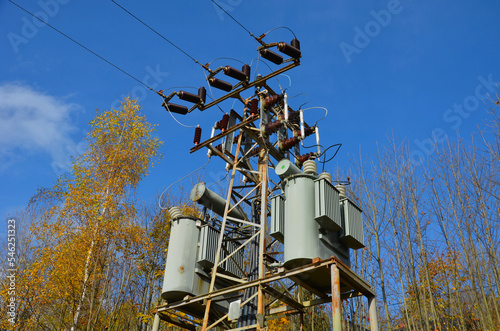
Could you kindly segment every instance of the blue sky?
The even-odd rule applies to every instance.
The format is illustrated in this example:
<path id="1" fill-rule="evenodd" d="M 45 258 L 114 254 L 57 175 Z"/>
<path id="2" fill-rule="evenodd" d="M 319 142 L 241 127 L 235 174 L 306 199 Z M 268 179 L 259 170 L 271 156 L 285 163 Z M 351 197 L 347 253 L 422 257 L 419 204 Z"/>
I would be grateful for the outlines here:
<path id="1" fill-rule="evenodd" d="M 419 163 L 430 151 L 427 142 L 433 135 L 454 137 L 457 129 L 465 137 L 486 118 L 486 107 L 481 100 L 500 82 L 498 33 L 500 29 L 500 3 L 495 1 L 346 1 L 275 1 L 219 0 L 220 4 L 257 36 L 279 26 L 289 26 L 301 42 L 302 54 L 301 66 L 288 72 L 292 83 L 287 92 L 291 96 L 305 92 L 310 100 L 303 108 L 317 106 L 328 108 L 328 117 L 319 123 L 322 142 L 325 146 L 336 143 L 343 143 L 340 153 L 327 169 L 337 164 L 348 169 L 350 155 L 374 153 L 377 143 L 385 144 L 389 135 L 407 141 L 414 150 L 413 159 Z M 135 81 L 28 15 L 8 1 L 1 1 L 0 12 L 0 216 L 6 218 L 25 206 L 38 187 L 52 185 L 60 173 L 67 171 L 72 158 L 84 150 L 82 140 L 97 109 L 107 109 L 117 105 L 117 100 L 130 93 L 138 98 L 149 121 L 158 125 L 158 137 L 165 142 L 162 148 L 164 158 L 141 184 L 139 198 L 151 199 L 161 190 L 206 162 L 206 152 L 190 153 L 194 129 L 181 126 L 161 107 L 161 98 Z M 203 70 L 190 59 L 136 21 L 110 1 L 43 0 L 38 2 L 18 1 L 20 5 L 42 17 L 57 28 L 152 87 L 165 90 L 177 86 L 206 86 Z M 134 0 L 120 3 L 203 64 L 220 57 L 230 57 L 248 63 L 257 57 L 256 42 L 240 27 L 210 1 L 143 2 Z M 189 126 L 200 124 L 204 130 L 202 139 L 206 139 L 214 122 L 220 120 L 221 112 L 215 107 L 202 113 L 198 110 L 176 119 Z M 214 160 L 204 169 L 208 183 L 224 173 L 224 163 Z M 266 42 L 290 41 L 294 36 L 287 29 L 277 29 L 265 37 Z M 306 120 L 313 122 L 325 115 L 323 110 L 314 109 L 305 112 Z M 255 60 L 251 72 L 267 74 L 271 69 Z M 217 60 L 210 68 L 223 65 L 242 66 L 233 60 Z M 303 94 L 289 101 L 296 109 L 307 100 Z M 289 86 L 289 79 L 280 75 L 280 82 L 283 87 Z M 222 104 L 224 110 L 231 109 L 232 101 Z M 222 91 L 213 90 L 214 97 L 222 96 Z"/>

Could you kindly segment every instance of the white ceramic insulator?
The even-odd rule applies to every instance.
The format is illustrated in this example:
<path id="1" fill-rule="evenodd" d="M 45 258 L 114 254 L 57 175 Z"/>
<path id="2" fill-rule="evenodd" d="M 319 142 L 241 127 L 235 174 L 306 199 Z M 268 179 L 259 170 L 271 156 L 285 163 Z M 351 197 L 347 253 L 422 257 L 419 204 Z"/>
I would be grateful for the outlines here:
<path id="1" fill-rule="evenodd" d="M 215 134 L 215 124 L 213 128 L 212 126 L 211 137 L 212 138 L 213 138 Z M 209 149 L 207 153 L 207 156 L 210 158 L 212 154 L 212 151 Z M 211 143 L 210 146 L 213 146 Z"/>
<path id="2" fill-rule="evenodd" d="M 304 111 L 300 110 L 300 122 L 301 138 L 302 140 L 305 139 L 305 135 L 304 120 L 303 112 Z"/>
<path id="3" fill-rule="evenodd" d="M 342 200 L 342 198 L 346 198 L 346 186 L 342 185 L 336 185 L 335 187 L 339 192 L 339 196 Z"/>
<path id="4" fill-rule="evenodd" d="M 317 166 L 315 161 L 313 160 L 308 160 L 303 163 L 303 171 L 305 174 L 309 174 L 316 175 L 317 173 Z"/>
<path id="5" fill-rule="evenodd" d="M 319 131 L 319 127 L 316 126 L 315 128 L 316 140 L 317 149 L 318 157 L 321 155 L 320 140 Z"/>
<path id="6" fill-rule="evenodd" d="M 326 172 L 321 172 L 323 173 L 319 174 L 318 178 L 320 179 L 324 178 L 325 179 L 329 182 L 331 183 L 332 181 L 332 175 L 330 173 Z"/>
<path id="7" fill-rule="evenodd" d="M 183 215 L 181 209 L 178 207 L 176 206 L 169 209 L 169 213 L 171 217 L 171 219 L 175 219 L 181 217 Z"/>
<path id="8" fill-rule="evenodd" d="M 288 123 L 288 97 L 286 93 L 284 93 L 284 119 L 285 123 Z"/>

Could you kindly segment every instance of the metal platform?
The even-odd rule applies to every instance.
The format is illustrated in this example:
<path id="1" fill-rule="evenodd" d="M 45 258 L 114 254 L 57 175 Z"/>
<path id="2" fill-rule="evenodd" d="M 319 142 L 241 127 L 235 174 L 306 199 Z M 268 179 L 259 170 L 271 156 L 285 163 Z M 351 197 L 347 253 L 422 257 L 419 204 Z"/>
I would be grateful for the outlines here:
<path id="1" fill-rule="evenodd" d="M 211 299 L 215 305 L 211 311 L 208 330 L 216 325 L 228 327 L 227 314 L 223 314 L 217 309 L 216 301 L 224 296 L 233 295 L 236 299 L 244 289 L 254 287 L 260 287 L 264 292 L 283 304 L 279 307 L 266 309 L 266 320 L 273 319 L 274 315 L 293 314 L 300 314 L 304 308 L 327 303 L 332 303 L 332 312 L 334 323 L 334 330 L 340 330 L 335 328 L 335 321 L 340 322 L 340 300 L 360 296 L 364 296 L 368 298 L 370 305 L 370 312 L 371 330 L 378 330 L 374 300 L 375 294 L 370 285 L 335 257 L 325 260 L 316 259 L 310 264 L 289 270 L 281 268 L 274 272 L 267 274 L 264 278 L 240 284 L 195 297 L 188 297 L 181 301 L 170 303 L 157 307 L 157 314 L 164 320 L 168 322 L 190 330 L 195 330 L 197 326 L 201 324 L 206 301 Z M 275 282 L 288 279 L 296 285 L 304 288 L 319 297 L 314 300 L 300 302 L 288 295 L 285 291 L 281 291 L 272 286 Z M 178 318 L 173 318 L 166 313 L 177 311 L 182 312 L 197 318 L 189 321 Z M 250 326 L 234 330 L 252 329 L 257 326 Z"/>

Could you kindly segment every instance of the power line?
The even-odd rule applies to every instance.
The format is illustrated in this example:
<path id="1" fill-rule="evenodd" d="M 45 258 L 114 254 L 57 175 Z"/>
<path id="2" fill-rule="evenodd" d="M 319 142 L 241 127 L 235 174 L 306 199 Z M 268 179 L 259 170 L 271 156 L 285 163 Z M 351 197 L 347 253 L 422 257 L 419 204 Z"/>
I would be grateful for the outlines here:
<path id="1" fill-rule="evenodd" d="M 123 10 L 138 21 L 148 28 L 160 37 L 169 43 L 173 46 L 191 59 L 203 68 L 206 69 L 201 63 L 178 46 L 168 39 L 161 34 L 146 23 L 140 19 L 135 15 L 119 4 L 115 1 L 111 0 L 112 2 Z"/>
<path id="2" fill-rule="evenodd" d="M 258 38 L 253 34 L 244 26 L 237 20 L 231 15 L 222 7 L 215 1 L 214 0 L 210 0 L 216 5 L 233 20 L 239 25 L 252 37 L 258 42 L 263 45 L 265 45 L 264 44 L 260 38 Z"/>
<path id="3" fill-rule="evenodd" d="M 133 79 L 146 87 L 150 90 L 159 93 L 140 80 L 119 67 L 82 44 L 77 41 L 58 29 L 48 23 L 35 15 L 26 9 L 11 0 L 7 0 L 22 10 L 43 23 L 62 35 L 81 47 L 94 55 L 107 63 Z"/>

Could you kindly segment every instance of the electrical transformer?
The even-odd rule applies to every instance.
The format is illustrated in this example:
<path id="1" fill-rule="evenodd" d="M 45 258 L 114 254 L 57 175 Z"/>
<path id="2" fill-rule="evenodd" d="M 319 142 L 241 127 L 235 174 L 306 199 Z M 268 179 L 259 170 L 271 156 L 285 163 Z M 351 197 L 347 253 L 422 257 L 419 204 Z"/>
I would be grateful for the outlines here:
<path id="1" fill-rule="evenodd" d="M 346 265 L 350 266 L 349 249 L 358 249 L 363 247 L 363 230 L 361 214 L 361 209 L 344 196 L 344 188 L 341 193 L 331 182 L 331 175 L 323 172 L 318 178 L 314 161 L 307 161 L 308 165 L 304 164 L 304 172 L 294 165 L 287 158 L 278 163 L 275 169 L 276 173 L 282 180 L 282 195 L 277 195 L 271 199 L 271 236 L 284 244 L 284 266 L 289 269 L 310 263 L 313 258 L 327 259 L 333 256 L 338 258 Z"/>
<path id="2" fill-rule="evenodd" d="M 172 217 L 170 238 L 167 255 L 162 293 L 162 298 L 168 302 L 175 302 L 181 300 L 188 295 L 193 296 L 208 293 L 210 281 L 209 271 L 213 267 L 217 250 L 218 240 L 220 231 L 204 223 L 199 218 L 182 215 L 179 208 L 175 207 L 169 211 Z M 219 267 L 218 272 L 241 278 L 245 276 L 242 270 L 243 262 L 243 251 L 239 250 Z M 223 253 L 220 257 L 219 262 L 229 254 L 234 252 L 239 247 L 234 241 L 227 241 L 223 243 Z M 234 284 L 223 279 L 216 279 L 215 289 L 220 289 Z M 227 308 L 230 302 L 221 299 L 218 303 L 218 307 Z M 195 313 L 200 307 L 191 307 Z"/>
<path id="3" fill-rule="evenodd" d="M 173 219 L 171 223 L 171 230 L 165 269 L 162 297 L 165 301 L 172 302 L 180 300 L 187 295 L 196 295 L 205 288 L 208 292 L 208 284 L 195 270 L 197 266 L 197 260 L 198 240 L 200 232 L 201 220 L 197 218 L 182 215 L 177 218 Z"/>

